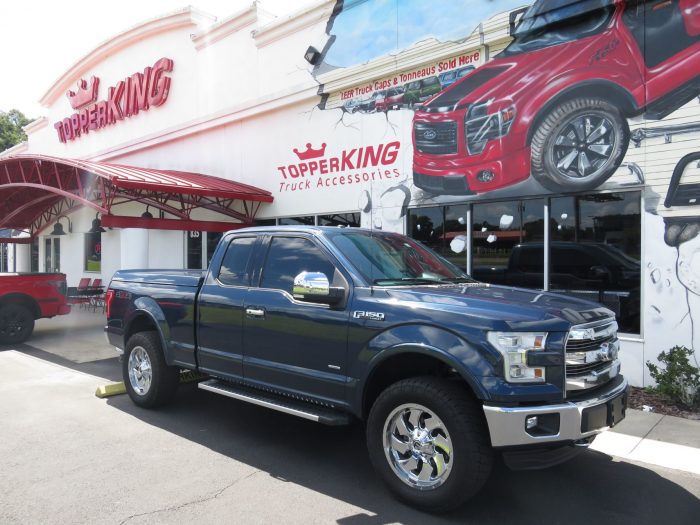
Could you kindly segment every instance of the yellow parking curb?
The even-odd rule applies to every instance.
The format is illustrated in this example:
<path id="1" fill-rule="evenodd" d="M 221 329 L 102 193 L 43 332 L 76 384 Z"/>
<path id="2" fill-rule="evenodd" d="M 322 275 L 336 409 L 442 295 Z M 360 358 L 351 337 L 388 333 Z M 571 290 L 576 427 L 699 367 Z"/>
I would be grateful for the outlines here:
<path id="1" fill-rule="evenodd" d="M 111 383 L 98 387 L 95 394 L 98 398 L 104 398 L 117 395 L 125 394 L 126 390 L 124 382 L 120 382 L 116 383 Z M 181 373 L 180 378 L 180 383 L 188 383 L 198 381 L 206 378 L 206 375 L 190 371 Z"/>
<path id="2" fill-rule="evenodd" d="M 98 387 L 95 394 L 98 398 L 103 398 L 122 394 L 126 393 L 125 385 L 122 381 L 118 383 L 112 383 Z"/>

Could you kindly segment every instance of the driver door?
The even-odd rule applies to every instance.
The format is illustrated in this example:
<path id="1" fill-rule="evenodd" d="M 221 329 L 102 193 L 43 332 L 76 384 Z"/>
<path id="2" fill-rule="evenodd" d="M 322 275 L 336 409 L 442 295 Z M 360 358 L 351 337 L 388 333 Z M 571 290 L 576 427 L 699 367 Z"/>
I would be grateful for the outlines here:
<path id="1" fill-rule="evenodd" d="M 257 276 L 260 286 L 250 288 L 245 298 L 243 340 L 244 357 L 243 370 L 246 381 L 255 385 L 336 404 L 345 404 L 347 334 L 349 317 L 348 300 L 336 306 L 300 301 L 291 296 L 294 278 L 303 271 L 324 273 L 333 286 L 345 287 L 347 297 L 350 291 L 348 283 L 327 251 L 311 237 L 301 234 L 285 234 L 269 236 L 261 273 Z"/>

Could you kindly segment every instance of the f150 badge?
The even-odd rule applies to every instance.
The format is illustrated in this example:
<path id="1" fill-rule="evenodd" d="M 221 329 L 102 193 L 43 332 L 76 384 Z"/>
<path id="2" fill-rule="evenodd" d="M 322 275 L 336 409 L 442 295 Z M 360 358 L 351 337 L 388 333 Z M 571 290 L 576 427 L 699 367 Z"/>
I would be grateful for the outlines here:
<path id="1" fill-rule="evenodd" d="M 382 321 L 386 318 L 384 313 L 364 311 L 353 311 L 353 317 L 357 319 L 365 319 L 369 320 Z"/>

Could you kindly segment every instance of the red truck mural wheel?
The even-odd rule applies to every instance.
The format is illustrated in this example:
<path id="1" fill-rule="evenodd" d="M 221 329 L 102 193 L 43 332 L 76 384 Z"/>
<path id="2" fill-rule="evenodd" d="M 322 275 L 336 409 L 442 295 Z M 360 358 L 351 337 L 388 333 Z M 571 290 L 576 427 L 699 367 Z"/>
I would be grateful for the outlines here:
<path id="1" fill-rule="evenodd" d="M 627 122 L 618 109 L 606 100 L 595 98 L 576 98 L 557 105 L 542 121 L 533 135 L 531 146 L 531 173 L 540 184 L 551 191 L 573 191 L 594 189 L 602 184 L 614 173 L 621 163 L 627 150 L 630 134 Z"/>

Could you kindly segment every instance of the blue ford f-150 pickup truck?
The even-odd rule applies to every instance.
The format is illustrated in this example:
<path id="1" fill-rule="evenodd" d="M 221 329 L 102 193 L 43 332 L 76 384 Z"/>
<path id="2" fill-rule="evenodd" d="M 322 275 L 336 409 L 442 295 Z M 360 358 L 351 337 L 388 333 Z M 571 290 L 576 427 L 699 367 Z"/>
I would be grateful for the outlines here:
<path id="1" fill-rule="evenodd" d="M 459 505 L 477 493 L 489 475 L 494 451 L 501 452 L 513 468 L 537 468 L 561 462 L 589 444 L 595 435 L 619 422 L 625 415 L 628 382 L 619 374 L 617 327 L 613 313 L 598 304 L 543 292 L 479 283 L 422 245 L 402 235 L 351 228 L 293 227 L 258 227 L 228 232 L 219 243 L 208 271 L 117 271 L 106 294 L 107 338 L 122 354 L 123 374 L 128 394 L 136 404 L 150 409 L 173 398 L 182 368 L 209 375 L 200 388 L 333 426 L 364 420 L 371 464 L 396 495 L 408 503 L 430 511 L 443 511 Z"/>

